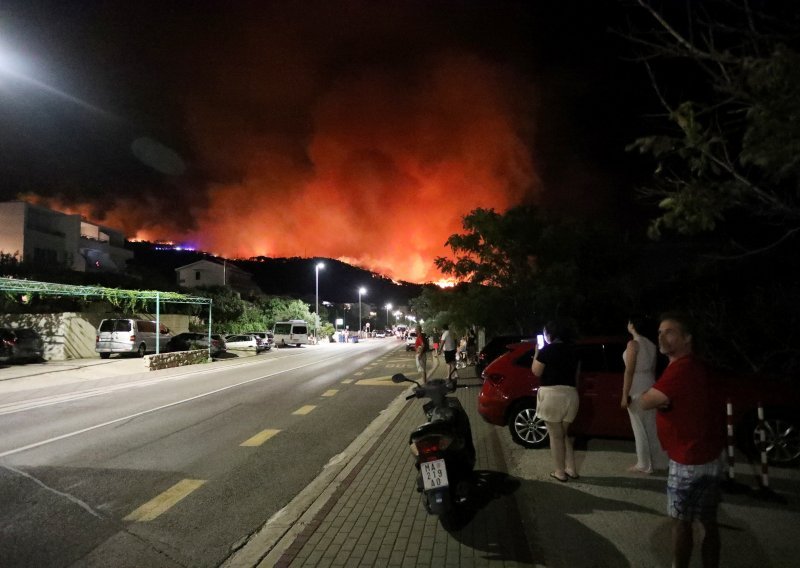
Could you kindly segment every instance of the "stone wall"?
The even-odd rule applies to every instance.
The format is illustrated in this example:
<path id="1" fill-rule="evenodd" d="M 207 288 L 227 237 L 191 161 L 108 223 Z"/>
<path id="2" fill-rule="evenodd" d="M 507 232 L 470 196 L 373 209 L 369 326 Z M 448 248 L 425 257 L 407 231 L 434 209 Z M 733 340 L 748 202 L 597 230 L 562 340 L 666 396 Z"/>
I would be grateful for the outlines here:
<path id="1" fill-rule="evenodd" d="M 59 360 L 93 358 L 99 357 L 95 350 L 96 330 L 103 318 L 122 317 L 115 313 L 73 312 L 48 314 L 0 314 L 0 327 L 28 327 L 38 331 L 44 342 L 44 360 Z M 188 330 L 194 316 L 174 314 L 161 314 L 160 320 L 175 334 Z M 155 315 L 141 314 L 132 317 L 155 320 Z"/>
<path id="2" fill-rule="evenodd" d="M 204 349 L 196 350 L 148 355 L 144 356 L 144 364 L 146 369 L 151 371 L 201 363 L 209 362 L 208 351 Z"/>

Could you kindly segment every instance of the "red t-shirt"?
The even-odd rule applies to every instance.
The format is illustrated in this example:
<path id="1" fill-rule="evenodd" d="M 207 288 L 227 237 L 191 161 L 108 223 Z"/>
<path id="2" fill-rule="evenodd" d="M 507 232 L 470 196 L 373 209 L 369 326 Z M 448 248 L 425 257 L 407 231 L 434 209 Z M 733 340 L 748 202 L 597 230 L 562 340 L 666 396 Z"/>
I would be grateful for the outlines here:
<path id="1" fill-rule="evenodd" d="M 692 356 L 688 355 L 670 363 L 653 387 L 668 397 L 671 405 L 665 410 L 658 409 L 656 416 L 658 436 L 662 446 L 672 460 L 685 465 L 696 465 L 708 463 L 719 457 L 725 446 L 726 437 L 725 426 L 725 404 L 714 379 L 705 365 Z"/>

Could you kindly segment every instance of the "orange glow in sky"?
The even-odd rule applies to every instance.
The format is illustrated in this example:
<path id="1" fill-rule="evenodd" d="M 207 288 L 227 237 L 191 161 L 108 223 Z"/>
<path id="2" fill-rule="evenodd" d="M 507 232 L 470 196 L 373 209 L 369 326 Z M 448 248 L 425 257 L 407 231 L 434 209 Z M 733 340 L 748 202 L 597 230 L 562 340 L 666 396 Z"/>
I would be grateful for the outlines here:
<path id="1" fill-rule="evenodd" d="M 309 116 L 311 127 L 301 147 L 275 133 L 249 130 L 245 121 L 233 124 L 220 120 L 199 101 L 188 105 L 201 167 L 238 172 L 235 182 L 221 181 L 196 190 L 205 197 L 194 202 L 149 201 L 138 196 L 118 197 L 100 219 L 92 215 L 93 207 L 72 203 L 66 209 L 83 214 L 92 220 L 124 231 L 129 238 L 188 242 L 202 250 L 230 258 L 269 257 L 332 257 L 402 281 L 435 282 L 442 278 L 433 263 L 435 257 L 449 255 L 444 243 L 451 234 L 462 232 L 461 217 L 478 207 L 506 210 L 538 192 L 538 182 L 529 148 L 531 132 L 520 101 L 514 101 L 508 93 L 528 92 L 516 76 L 471 56 L 451 54 L 433 57 L 411 81 L 373 71 L 339 83 L 320 94 Z M 172 221 L 173 207 L 188 208 L 195 225 L 191 230 L 176 230 Z"/>

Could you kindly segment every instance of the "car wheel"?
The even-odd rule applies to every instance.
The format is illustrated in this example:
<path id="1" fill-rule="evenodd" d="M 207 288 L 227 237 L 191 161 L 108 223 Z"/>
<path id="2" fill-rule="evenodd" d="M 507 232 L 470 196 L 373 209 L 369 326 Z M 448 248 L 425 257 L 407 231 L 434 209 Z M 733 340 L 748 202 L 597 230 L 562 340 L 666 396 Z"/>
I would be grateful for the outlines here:
<path id="1" fill-rule="evenodd" d="M 140 344 L 140 345 L 137 351 L 137 355 L 140 357 L 144 357 L 146 352 L 146 348 L 145 344 Z"/>
<path id="2" fill-rule="evenodd" d="M 515 406 L 510 415 L 509 424 L 509 429 L 514 442 L 526 448 L 536 448 L 545 447 L 549 442 L 549 436 L 544 421 L 536 416 L 535 402 L 532 401 L 519 404 Z"/>
<path id="3" fill-rule="evenodd" d="M 800 424 L 798 424 L 797 417 L 788 413 L 766 409 L 764 423 L 766 452 L 769 463 L 776 465 L 790 465 L 800 461 Z M 759 455 L 761 448 L 761 432 L 757 420 L 751 417 L 745 427 L 745 433 L 747 437 L 744 441 L 746 446 L 745 450 L 755 458 Z"/>
<path id="4" fill-rule="evenodd" d="M 111 353 L 100 353 L 100 358 L 103 359 L 107 359 L 110 357 Z"/>

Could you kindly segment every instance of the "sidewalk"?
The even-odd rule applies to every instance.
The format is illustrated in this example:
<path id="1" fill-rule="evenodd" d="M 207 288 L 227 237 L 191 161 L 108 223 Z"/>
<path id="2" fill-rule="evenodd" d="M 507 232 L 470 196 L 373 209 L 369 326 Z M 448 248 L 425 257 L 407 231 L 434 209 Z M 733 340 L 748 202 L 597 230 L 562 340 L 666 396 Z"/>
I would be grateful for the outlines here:
<path id="1" fill-rule="evenodd" d="M 477 413 L 477 397 L 481 383 L 474 378 L 472 368 L 462 369 L 457 395 L 469 415 L 477 452 L 476 485 L 473 503 L 474 512 L 458 530 L 446 531 L 436 517 L 427 514 L 415 489 L 416 468 L 407 443 L 412 429 L 424 422 L 421 400 L 405 401 L 406 389 L 386 411 L 383 422 L 370 427 L 368 439 L 334 479 L 319 480 L 318 487 L 306 489 L 311 496 L 300 496 L 272 519 L 225 566 L 277 566 L 386 566 L 409 567 L 462 566 L 511 567 L 536 565 L 522 523 L 514 494 L 520 483 L 509 476 L 496 429 L 486 424 Z M 447 368 L 435 358 L 430 378 L 445 378 Z"/>

